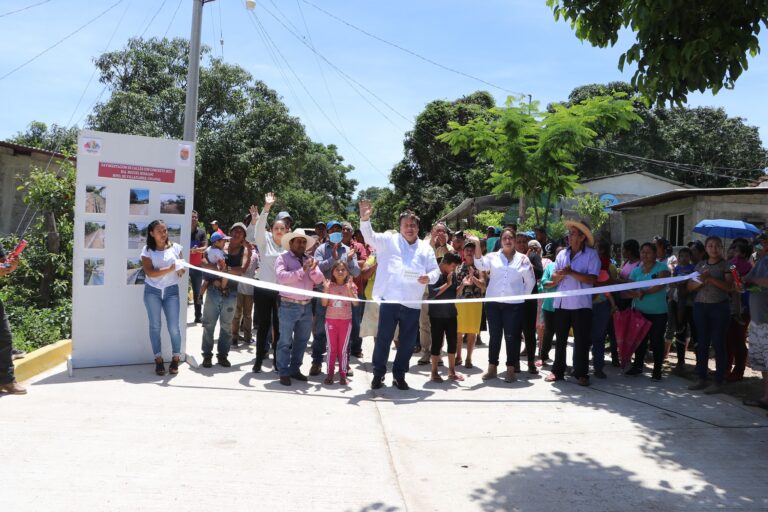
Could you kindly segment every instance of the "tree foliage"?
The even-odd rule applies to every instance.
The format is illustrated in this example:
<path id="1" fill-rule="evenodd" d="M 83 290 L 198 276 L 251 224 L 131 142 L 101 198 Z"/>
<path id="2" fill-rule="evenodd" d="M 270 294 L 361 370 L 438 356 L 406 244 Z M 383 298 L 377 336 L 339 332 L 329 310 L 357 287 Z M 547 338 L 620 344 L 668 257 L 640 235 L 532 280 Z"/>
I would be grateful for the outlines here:
<path id="1" fill-rule="evenodd" d="M 629 29 L 634 33 L 635 41 L 619 58 L 618 66 L 621 71 L 626 64 L 635 64 L 637 68 L 632 78 L 632 84 L 653 103 L 662 105 L 670 101 L 679 105 L 686 102 L 688 92 L 710 90 L 715 94 L 722 88 L 733 88 L 736 80 L 748 67 L 748 56 L 755 57 L 760 51 L 758 35 L 768 16 L 768 4 L 765 0 L 751 1 L 738 0 L 727 2 L 720 0 L 703 0 L 670 2 L 666 0 L 616 0 L 612 1 L 590 0 L 547 0 L 547 5 L 553 10 L 556 20 L 562 18 L 569 21 L 578 38 L 598 47 L 614 46 L 618 41 L 620 32 Z"/>
<path id="2" fill-rule="evenodd" d="M 583 178 L 642 170 L 702 188 L 715 187 L 744 186 L 759 177 L 768 160 L 768 154 L 762 144 L 757 128 L 746 124 L 743 118 L 729 117 L 722 108 L 702 107 L 648 108 L 639 98 L 631 85 L 624 82 L 615 82 L 607 84 L 591 84 L 574 88 L 565 105 L 571 105 L 589 98 L 619 91 L 633 94 L 635 110 L 640 118 L 631 131 L 599 132 L 594 145 L 599 151 L 586 151 L 577 157 L 576 171 Z M 640 157 L 630 158 L 616 153 Z"/>
<path id="3" fill-rule="evenodd" d="M 591 229 L 596 232 L 609 220 L 609 214 L 606 210 L 608 203 L 601 200 L 597 195 L 588 193 L 578 195 L 576 201 L 575 210 L 581 218 L 586 219 L 590 222 Z"/>
<path id="4" fill-rule="evenodd" d="M 290 211 L 298 225 L 313 225 L 315 221 L 342 216 L 356 186 L 356 181 L 347 176 L 354 168 L 346 164 L 334 145 L 325 146 L 311 141 L 299 120 L 291 115 L 276 93 L 239 66 L 228 64 L 212 56 L 209 48 L 203 48 L 198 109 L 198 153 L 195 188 L 195 207 L 203 218 L 216 218 L 225 222 L 242 220 L 250 203 L 261 203 L 266 192 L 274 190 L 280 201 L 277 207 Z M 96 106 L 88 121 L 91 128 L 110 132 L 174 138 L 182 138 L 188 53 L 188 42 L 182 39 L 154 39 L 131 39 L 125 48 L 104 54 L 95 60 L 101 82 L 109 86 L 112 92 L 108 100 Z"/>
<path id="5" fill-rule="evenodd" d="M 18 132 L 15 136 L 10 139 L 14 143 L 62 153 L 66 152 L 75 153 L 77 148 L 77 138 L 79 129 L 76 127 L 69 128 L 53 124 L 49 127 L 44 122 L 36 121 L 32 121 L 24 132 Z"/>
<path id="6" fill-rule="evenodd" d="M 446 131 L 450 122 L 466 123 L 474 119 L 490 119 L 495 102 L 488 92 L 479 91 L 453 101 L 437 100 L 429 103 L 417 117 L 413 130 L 406 133 L 404 143 L 404 157 L 392 170 L 390 177 L 396 194 L 383 196 L 418 212 L 425 227 L 431 226 L 440 214 L 456 206 L 467 197 L 490 194 L 490 186 L 486 183 L 489 168 L 465 151 L 452 152 L 450 146 L 436 136 Z M 391 210 L 395 205 L 379 205 Z"/>
<path id="7" fill-rule="evenodd" d="M 449 130 L 437 138 L 449 145 L 454 152 L 467 151 L 472 156 L 493 168 L 490 179 L 495 194 L 510 193 L 514 196 L 519 195 L 542 204 L 544 211 L 543 217 L 539 218 L 538 210 L 533 208 L 536 224 L 546 224 L 552 207 L 559 198 L 572 195 L 577 185 L 578 175 L 574 173 L 576 157 L 584 148 L 592 145 L 599 132 L 609 132 L 629 129 L 632 122 L 639 120 L 631 102 L 622 92 L 607 96 L 597 96 L 569 106 L 555 104 L 546 112 L 539 111 L 537 102 L 527 103 L 518 98 L 510 97 L 505 108 L 494 108 L 490 119 L 476 118 L 465 124 L 449 122 Z"/>

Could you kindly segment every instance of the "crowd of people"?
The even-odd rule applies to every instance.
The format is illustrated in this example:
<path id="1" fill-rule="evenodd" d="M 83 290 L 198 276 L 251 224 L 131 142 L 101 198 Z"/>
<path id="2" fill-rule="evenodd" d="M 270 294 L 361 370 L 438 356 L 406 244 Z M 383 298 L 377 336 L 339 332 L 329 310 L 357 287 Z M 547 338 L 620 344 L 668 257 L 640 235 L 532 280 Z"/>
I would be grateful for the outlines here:
<path id="1" fill-rule="evenodd" d="M 215 354 L 218 365 L 229 367 L 229 349 L 240 341 L 257 344 L 252 372 L 261 372 L 272 347 L 272 365 L 282 385 L 308 380 L 301 368 L 311 339 L 310 377 L 320 375 L 326 362 L 325 384 L 346 383 L 353 374 L 349 357 L 363 358 L 361 329 L 374 335 L 372 389 L 383 387 L 393 343 L 396 351 L 392 367 L 393 386 L 404 391 L 413 353 L 422 353 L 417 364 L 431 366 L 430 380 L 443 383 L 442 367 L 447 354 L 447 379 L 464 381 L 460 368 L 474 368 L 473 354 L 484 330 L 488 335 L 488 362 L 481 379 L 514 382 L 521 371 L 536 374 L 547 368 L 546 382 L 556 382 L 571 376 L 581 386 L 589 386 L 591 378 L 605 379 L 606 353 L 610 353 L 612 366 L 621 366 L 613 318 L 616 312 L 632 308 L 651 324 L 647 335 L 635 348 L 624 374 L 635 377 L 644 373 L 649 362 L 651 380 L 661 380 L 668 366 L 673 374 L 687 374 L 686 352 L 695 351 L 695 381 L 688 389 L 718 394 L 726 383 L 743 379 L 748 360 L 753 370 L 761 372 L 766 386 L 763 395 L 746 402 L 768 408 L 768 262 L 764 237 L 734 240 L 726 249 L 718 236 L 696 241 L 676 250 L 660 236 L 648 241 L 625 240 L 616 256 L 607 240 L 596 240 L 586 221 L 566 220 L 567 234 L 562 240 L 551 240 L 543 227 L 531 232 L 518 231 L 514 224 L 488 228 L 484 239 L 450 229 L 440 221 L 420 240 L 420 219 L 413 211 L 400 214 L 398 229 L 377 233 L 370 224 L 371 204 L 360 203 L 360 227 L 336 220 L 316 223 L 313 235 L 294 227 L 289 212 L 280 212 L 268 223 L 276 197 L 269 193 L 261 211 L 253 205 L 247 217 L 224 233 L 214 223 L 209 237 L 198 226 L 197 213 L 192 217 L 191 263 L 202 270 L 191 269 L 196 322 L 203 322 L 202 367 L 212 368 L 215 326 L 220 325 Z M 157 374 L 166 373 L 159 347 L 160 311 L 166 311 L 173 355 L 168 372 L 178 372 L 178 321 L 171 312 L 178 300 L 177 282 L 184 270 L 173 261 L 182 257 L 182 248 L 167 241 L 167 230 L 160 220 L 150 226 L 143 258 L 147 276 L 145 297 Z M 696 277 L 668 285 L 653 285 L 612 293 L 600 292 L 602 286 L 688 275 L 696 272 Z M 279 291 L 205 273 L 207 269 L 290 287 Z M 529 295 L 587 289 L 591 292 L 538 299 Z M 312 298 L 306 291 L 324 292 L 329 298 Z M 570 362 L 566 352 L 569 336 L 574 340 Z M 715 372 L 709 369 L 711 348 L 714 352 Z M 502 346 L 506 364 L 499 370 Z M 424 298 L 446 301 L 426 304 Z M 203 297 L 201 281 L 209 283 Z M 485 297 L 485 302 L 465 301 Z"/>
<path id="2" fill-rule="evenodd" d="M 626 240 L 616 256 L 607 240 L 596 240 L 586 221 L 566 220 L 567 235 L 561 240 L 550 239 L 543 227 L 527 233 L 510 224 L 500 227 L 489 226 L 483 239 L 450 229 L 440 221 L 420 240 L 420 218 L 411 210 L 400 214 L 398 229 L 377 233 L 370 224 L 371 203 L 360 202 L 360 229 L 340 220 L 318 221 L 312 234 L 295 227 L 289 212 L 280 212 L 268 223 L 276 197 L 268 193 L 261 211 L 253 205 L 244 221 L 234 223 L 226 233 L 213 220 L 209 235 L 201 228 L 197 213 L 193 211 L 189 261 L 196 323 L 203 323 L 202 367 L 228 366 L 231 346 L 256 343 L 252 371 L 258 374 L 269 359 L 282 385 L 309 380 L 301 369 L 311 339 L 310 377 L 322 374 L 325 362 L 325 384 L 346 384 L 353 375 L 349 356 L 362 360 L 362 334 L 374 336 L 372 389 L 383 387 L 393 343 L 396 351 L 392 367 L 393 386 L 404 391 L 413 353 L 422 353 L 417 364 L 430 365 L 432 382 L 444 382 L 441 369 L 447 352 L 447 379 L 463 382 L 461 370 L 475 367 L 473 356 L 484 330 L 488 336 L 488 362 L 481 379 L 514 382 L 523 371 L 534 375 L 547 368 L 546 382 L 556 382 L 571 376 L 579 385 L 588 386 L 591 378 L 605 379 L 606 347 L 613 366 L 621 366 L 613 316 L 631 307 L 650 323 L 648 333 L 633 350 L 625 375 L 643 375 L 649 362 L 651 380 L 661 380 L 667 367 L 675 374 L 686 375 L 686 352 L 695 351 L 694 383 L 688 389 L 719 394 L 726 383 L 743 379 L 747 364 L 763 375 L 764 394 L 745 402 L 768 409 L 768 262 L 765 236 L 732 240 L 727 249 L 718 236 L 691 242 L 677 251 L 661 236 L 649 241 Z M 146 278 L 144 296 L 156 374 L 166 374 L 161 345 L 161 317 L 164 313 L 173 353 L 167 372 L 178 374 L 181 354 L 179 281 L 185 276 L 184 248 L 170 241 L 165 223 L 152 221 L 141 257 Z M 24 392 L 13 378 L 7 322 L 0 326 L 0 385 L 7 392 Z M 693 274 L 697 276 L 670 285 L 658 284 L 610 293 L 599 290 L 609 285 Z M 224 276 L 241 276 L 260 280 L 262 287 Z M 534 295 L 553 291 L 566 293 L 540 300 Z M 573 339 L 571 361 L 566 352 L 569 336 Z M 710 351 L 714 352 L 715 371 L 710 371 Z M 307 291 L 326 293 L 324 298 L 311 297 Z M 499 369 L 502 345 L 506 364 Z M 12 272 L 14 261 L 0 272 Z"/>

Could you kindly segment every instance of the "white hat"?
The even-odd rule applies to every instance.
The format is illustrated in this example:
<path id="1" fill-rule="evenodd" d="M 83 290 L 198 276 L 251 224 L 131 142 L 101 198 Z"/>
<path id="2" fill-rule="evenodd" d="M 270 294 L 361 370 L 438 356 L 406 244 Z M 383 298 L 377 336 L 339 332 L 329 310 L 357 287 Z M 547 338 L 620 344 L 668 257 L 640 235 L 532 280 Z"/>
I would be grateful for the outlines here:
<path id="1" fill-rule="evenodd" d="M 304 238 L 307 242 L 306 251 L 313 247 L 316 241 L 315 238 L 305 234 L 304 230 L 299 228 L 289 233 L 284 234 L 281 241 L 281 245 L 284 250 L 289 251 L 290 249 L 290 242 L 294 239 L 300 237 Z"/>

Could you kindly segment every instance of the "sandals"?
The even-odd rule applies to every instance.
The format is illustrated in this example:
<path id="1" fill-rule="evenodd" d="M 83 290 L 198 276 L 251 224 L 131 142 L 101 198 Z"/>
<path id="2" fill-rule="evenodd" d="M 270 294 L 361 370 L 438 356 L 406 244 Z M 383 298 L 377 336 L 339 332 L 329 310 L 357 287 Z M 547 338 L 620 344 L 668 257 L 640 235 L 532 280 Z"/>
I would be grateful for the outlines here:
<path id="1" fill-rule="evenodd" d="M 465 380 L 464 376 L 460 374 L 455 373 L 449 375 L 449 379 L 453 381 L 463 381 Z"/>
<path id="2" fill-rule="evenodd" d="M 456 358 L 455 361 L 455 365 L 458 366 L 462 365 L 463 363 L 463 359 L 461 358 Z"/>
<path id="3" fill-rule="evenodd" d="M 334 382 L 333 376 L 331 375 L 330 375 L 322 382 L 327 385 L 332 385 Z"/>
<path id="4" fill-rule="evenodd" d="M 474 367 L 471 360 L 472 359 L 466 359 L 464 365 L 465 369 L 471 369 Z"/>
<path id="5" fill-rule="evenodd" d="M 346 378 L 347 377 L 343 375 L 341 376 L 340 377 L 339 384 L 344 386 L 348 385 L 348 379 Z"/>
<path id="6" fill-rule="evenodd" d="M 173 357 L 171 362 L 169 366 L 168 373 L 172 375 L 174 375 L 178 374 L 178 371 L 180 360 L 178 356 L 174 356 L 176 357 Z"/>
<path id="7" fill-rule="evenodd" d="M 159 376 L 164 376 L 165 374 L 165 369 L 164 362 L 161 356 L 154 359 L 156 364 L 155 371 L 155 373 Z"/>

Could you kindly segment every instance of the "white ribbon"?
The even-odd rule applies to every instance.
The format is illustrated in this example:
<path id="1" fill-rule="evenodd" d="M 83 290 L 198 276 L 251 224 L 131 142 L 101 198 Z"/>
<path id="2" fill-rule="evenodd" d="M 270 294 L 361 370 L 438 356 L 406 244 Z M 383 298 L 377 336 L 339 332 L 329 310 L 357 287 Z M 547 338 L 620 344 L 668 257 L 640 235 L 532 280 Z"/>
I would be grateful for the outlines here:
<path id="1" fill-rule="evenodd" d="M 324 299 L 366 302 L 385 304 L 435 304 L 522 301 L 530 299 L 540 299 L 568 297 L 606 293 L 619 292 L 656 286 L 664 286 L 689 280 L 699 276 L 698 272 L 682 276 L 662 278 L 574 290 L 496 297 L 468 298 L 441 300 L 413 300 L 409 301 L 387 300 L 366 300 L 330 294 L 283 285 L 225 273 L 215 270 L 210 270 L 195 266 L 183 260 L 182 264 L 186 267 L 223 278 L 265 289 L 297 295 Z"/>

